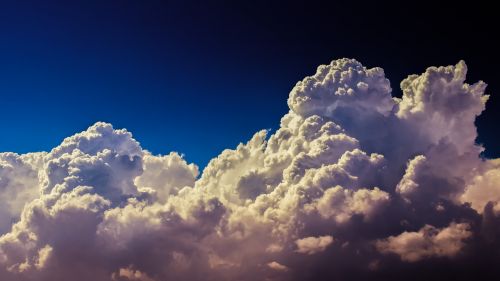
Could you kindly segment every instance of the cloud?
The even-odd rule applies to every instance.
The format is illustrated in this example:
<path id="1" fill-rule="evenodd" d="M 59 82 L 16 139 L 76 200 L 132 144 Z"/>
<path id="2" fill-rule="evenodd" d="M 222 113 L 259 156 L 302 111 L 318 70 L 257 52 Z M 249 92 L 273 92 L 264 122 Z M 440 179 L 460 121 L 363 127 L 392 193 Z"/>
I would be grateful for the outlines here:
<path id="1" fill-rule="evenodd" d="M 396 191 L 404 197 L 408 197 L 417 192 L 419 186 L 418 182 L 416 178 L 421 172 L 422 168 L 425 164 L 426 160 L 426 157 L 422 155 L 419 155 L 409 161 L 404 175 L 403 177 L 396 187 Z"/>
<path id="2" fill-rule="evenodd" d="M 471 183 L 467 186 L 466 190 L 462 195 L 462 201 L 470 203 L 474 209 L 480 213 L 482 213 L 484 209 L 489 202 L 493 202 L 493 208 L 496 212 L 500 213 L 500 192 L 500 163 L 499 159 L 487 161 L 485 166 L 484 172 L 480 173 L 474 177 Z"/>
<path id="3" fill-rule="evenodd" d="M 348 221 L 355 215 L 363 215 L 367 220 L 376 213 L 377 209 L 388 203 L 390 199 L 389 194 L 381 190 L 376 187 L 372 190 L 364 189 L 360 189 L 356 191 L 345 189 L 340 186 L 336 186 L 325 190 L 323 196 L 313 203 L 305 207 L 308 209 L 313 208 L 324 218 L 333 218 L 336 222 L 341 223 Z"/>
<path id="4" fill-rule="evenodd" d="M 308 77 L 301 81 L 292 89 L 288 102 L 289 108 L 301 116 L 321 115 L 333 115 L 338 108 L 344 107 L 377 112 L 386 115 L 390 113 L 394 103 L 391 97 L 391 91 L 390 82 L 385 77 L 383 69 L 379 68 L 368 69 L 355 60 L 345 59 L 333 60 L 330 65 L 323 65 L 319 66 L 315 75 Z"/>
<path id="5" fill-rule="evenodd" d="M 393 98 L 389 81 L 381 68 L 368 68 L 351 59 L 341 59 L 319 67 L 315 74 L 297 83 L 288 100 L 290 111 L 282 117 L 279 129 L 272 134 L 265 130 L 256 132 L 251 139 L 233 149 L 225 149 L 201 171 L 175 152 L 164 155 L 154 155 L 142 148 L 129 132 L 100 121 L 82 132 L 68 138 L 49 152 L 23 154 L 1 153 L 0 159 L 0 279 L 8 281 L 83 280 L 107 281 L 118 280 L 329 280 L 335 275 L 341 280 L 369 280 L 399 272 L 415 277 L 422 276 L 436 258 L 451 272 L 481 268 L 484 273 L 496 273 L 494 267 L 484 267 L 500 253 L 497 238 L 500 232 L 498 160 L 481 158 L 482 147 L 476 143 L 475 118 L 484 110 L 487 99 L 484 82 L 465 84 L 466 67 L 463 61 L 454 66 L 427 69 L 423 74 L 410 76 L 402 82 L 403 98 Z"/>
<path id="6" fill-rule="evenodd" d="M 150 188 L 161 202 L 165 202 L 170 195 L 176 195 L 182 188 L 187 186 L 190 187 L 194 185 L 196 178 L 199 174 L 197 165 L 187 163 L 179 154 L 173 152 L 165 156 L 154 156 L 146 152 L 142 158 L 143 164 L 143 173 L 134 179 L 134 184 L 139 188 Z"/>
<path id="7" fill-rule="evenodd" d="M 23 155 L 19 155 L 14 153 L 0 153 L 0 200 L 2 203 L 0 206 L 0 234 L 8 231 L 12 223 L 18 220 L 25 205 L 40 196 L 40 187 L 38 183 L 38 173 L 44 153 L 32 153 Z"/>
<path id="8" fill-rule="evenodd" d="M 112 276 L 112 280 L 119 280 L 142 281 L 154 281 L 154 279 L 150 278 L 147 274 L 140 272 L 142 271 L 134 270 L 133 268 L 129 267 L 130 268 L 120 268 L 120 269 L 117 273 L 113 273 Z"/>
<path id="9" fill-rule="evenodd" d="M 289 268 L 275 261 L 268 263 L 267 266 L 272 269 L 278 271 L 287 271 L 288 269 Z"/>
<path id="10" fill-rule="evenodd" d="M 313 254 L 324 251 L 329 245 L 333 243 L 334 240 L 332 236 L 322 236 L 318 237 L 308 237 L 296 240 L 295 242 L 297 246 L 297 252 L 300 253 L 312 255 Z"/>
<path id="11" fill-rule="evenodd" d="M 419 128 L 419 134 L 426 138 L 431 142 L 436 143 L 445 138 L 456 146 L 460 153 L 469 150 L 476 139 L 477 133 L 473 123 L 476 116 L 480 114 L 485 108 L 485 104 L 489 97 L 483 94 L 487 85 L 482 80 L 472 85 L 464 83 L 467 72 L 467 67 L 464 61 L 460 61 L 456 66 L 439 67 L 430 67 L 421 75 L 411 75 L 400 83 L 404 98 L 398 101 L 398 109 L 395 115 Z M 425 126 L 431 124 L 433 126 Z"/>
<path id="12" fill-rule="evenodd" d="M 394 253 L 400 256 L 403 261 L 410 262 L 415 262 L 425 258 L 434 257 L 452 257 L 458 254 L 465 244 L 464 240 L 472 236 L 472 234 L 469 230 L 470 226 L 465 223 L 451 223 L 448 227 L 441 229 L 437 229 L 430 225 L 426 225 L 417 232 L 404 232 L 396 236 L 391 236 L 386 239 L 377 241 L 376 245 L 377 249 L 383 253 Z"/>

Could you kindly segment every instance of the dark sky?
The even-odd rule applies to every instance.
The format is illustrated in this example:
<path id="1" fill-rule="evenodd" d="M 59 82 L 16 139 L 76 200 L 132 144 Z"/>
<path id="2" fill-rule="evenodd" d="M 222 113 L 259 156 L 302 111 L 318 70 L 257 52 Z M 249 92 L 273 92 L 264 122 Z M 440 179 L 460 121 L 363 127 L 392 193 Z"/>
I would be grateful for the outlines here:
<path id="1" fill-rule="evenodd" d="M 286 99 L 290 90 L 298 80 L 314 73 L 317 66 L 342 57 L 356 58 L 368 67 L 384 67 L 396 95 L 400 95 L 399 82 L 409 74 L 422 73 L 430 65 L 450 65 L 464 58 L 469 68 L 468 82 L 482 79 L 489 85 L 487 91 L 491 96 L 486 112 L 478 119 L 479 142 L 485 144 L 487 157 L 500 157 L 500 148 L 497 144 L 500 115 L 499 76 L 498 9 L 480 2 L 441 4 L 437 2 L 407 1 L 398 5 L 372 1 L 368 4 L 356 1 L 197 1 L 101 1 L 2 1 L 0 5 L 0 131 L 0 151 L 26 152 L 51 149 L 65 137 L 82 130 L 96 121 L 109 121 L 117 128 L 128 128 L 147 150 L 164 154 L 173 150 L 185 153 L 187 159 L 203 166 L 222 150 L 247 140 L 256 130 L 279 127 L 279 119 L 287 110 Z"/>

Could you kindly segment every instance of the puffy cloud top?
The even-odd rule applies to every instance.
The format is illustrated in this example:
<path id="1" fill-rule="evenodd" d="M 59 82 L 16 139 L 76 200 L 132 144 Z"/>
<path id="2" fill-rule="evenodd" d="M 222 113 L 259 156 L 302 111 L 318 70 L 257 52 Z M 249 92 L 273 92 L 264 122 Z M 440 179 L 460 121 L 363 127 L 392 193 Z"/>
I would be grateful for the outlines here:
<path id="1" fill-rule="evenodd" d="M 438 67 L 430 67 L 421 75 L 411 75 L 400 83 L 403 91 L 403 97 L 398 104 L 397 117 L 417 123 L 419 127 L 419 131 L 427 136 L 434 143 L 438 143 L 441 139 L 446 139 L 456 145 L 460 151 L 465 151 L 473 144 L 477 136 L 474 120 L 484 109 L 489 96 L 484 94 L 486 84 L 480 81 L 472 85 L 465 83 L 467 67 L 464 61 L 460 61 L 456 66 Z M 432 124 L 431 128 L 426 126 Z"/>
<path id="2" fill-rule="evenodd" d="M 313 115 L 326 116 L 330 116 L 334 115 L 337 108 L 344 107 L 355 109 L 370 111 L 375 111 L 384 115 L 388 115 L 393 107 L 394 103 L 391 96 L 391 89 L 389 80 L 385 78 L 383 69 L 379 68 L 368 69 L 356 60 L 350 59 L 340 59 L 332 61 L 329 65 L 322 65 L 318 67 L 315 75 L 306 78 L 298 83 L 292 90 L 288 100 L 288 104 L 291 110 L 300 115 L 306 117 Z"/>

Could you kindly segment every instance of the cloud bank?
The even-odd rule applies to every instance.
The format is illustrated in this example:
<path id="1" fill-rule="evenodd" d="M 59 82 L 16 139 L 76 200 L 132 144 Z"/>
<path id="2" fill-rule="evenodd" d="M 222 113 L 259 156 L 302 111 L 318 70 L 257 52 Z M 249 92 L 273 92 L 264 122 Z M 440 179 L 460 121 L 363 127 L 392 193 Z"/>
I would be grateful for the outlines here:
<path id="1" fill-rule="evenodd" d="M 411 75 L 401 82 L 402 98 L 391 97 L 392 88 L 382 68 L 367 68 L 354 59 L 339 59 L 318 68 L 315 74 L 297 83 L 290 93 L 288 103 L 290 110 L 282 119 L 277 132 L 261 131 L 235 149 L 226 149 L 200 172 L 196 165 L 188 163 L 176 151 L 166 155 L 153 155 L 141 147 L 128 131 L 115 129 L 110 124 L 99 122 L 82 132 L 68 138 L 49 152 L 22 154 L 0 153 L 0 279 L 8 281 L 74 280 L 119 281 L 206 280 L 428 280 L 489 276 L 499 276 L 500 244 L 500 160 L 481 158 L 482 147 L 476 143 L 475 119 L 484 109 L 488 98 L 483 82 L 465 83 L 467 68 L 463 61 L 454 66 L 431 67 L 419 75 Z"/>

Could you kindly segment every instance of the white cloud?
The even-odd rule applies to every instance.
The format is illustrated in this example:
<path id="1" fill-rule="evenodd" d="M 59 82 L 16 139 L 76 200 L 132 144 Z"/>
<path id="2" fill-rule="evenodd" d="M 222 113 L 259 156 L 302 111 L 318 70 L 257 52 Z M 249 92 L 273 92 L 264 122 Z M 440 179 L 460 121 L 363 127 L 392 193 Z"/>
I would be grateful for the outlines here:
<path id="1" fill-rule="evenodd" d="M 198 167 L 193 164 L 189 164 L 178 154 L 173 152 L 168 155 L 162 156 L 154 156 L 149 153 L 145 153 L 142 159 L 143 161 L 143 173 L 135 178 L 134 182 L 137 187 L 142 188 L 149 188 L 153 189 L 161 202 L 165 202 L 170 195 L 176 195 L 180 189 L 186 186 L 193 187 L 198 173 Z"/>
<path id="2" fill-rule="evenodd" d="M 400 118 L 412 124 L 419 130 L 419 134 L 426 138 L 432 143 L 436 144 L 441 140 L 445 138 L 456 146 L 460 154 L 472 148 L 477 135 L 476 128 L 474 124 L 475 117 L 485 109 L 485 104 L 489 97 L 483 94 L 487 85 L 482 80 L 472 85 L 465 83 L 467 67 L 464 61 L 460 61 L 456 66 L 439 67 L 430 67 L 421 75 L 411 75 L 400 83 L 403 93 L 402 99 L 398 101 L 398 108 L 396 115 Z"/>
<path id="3" fill-rule="evenodd" d="M 121 280 L 140 281 L 155 281 L 146 274 L 138 270 L 134 270 L 131 266 L 127 268 L 120 268 L 118 272 L 112 274 L 112 280 Z"/>
<path id="4" fill-rule="evenodd" d="M 474 177 L 472 181 L 463 194 L 461 198 L 462 201 L 470 203 L 477 212 L 482 213 L 488 202 L 492 202 L 494 207 L 494 212 L 500 213 L 500 158 L 495 160 L 491 160 L 486 163 L 485 171 L 478 173 L 478 175 Z"/>
<path id="5" fill-rule="evenodd" d="M 385 77 L 383 69 L 379 68 L 368 69 L 355 60 L 345 59 L 335 60 L 330 64 L 319 66 L 315 75 L 308 77 L 301 81 L 292 89 L 288 102 L 289 107 L 296 113 L 306 117 L 312 115 L 329 116 L 334 115 L 337 108 L 343 107 L 354 108 L 365 111 L 375 111 L 381 114 L 385 115 L 389 114 L 394 104 L 391 97 L 391 91 L 390 82 Z"/>
<path id="6" fill-rule="evenodd" d="M 343 223 L 349 220 L 354 215 L 364 215 L 366 219 L 369 219 L 376 211 L 390 200 L 389 194 L 375 187 L 373 190 L 363 189 L 355 191 L 345 189 L 340 186 L 336 186 L 325 191 L 322 197 L 312 204 L 307 207 L 309 208 L 313 208 L 324 218 L 332 218 L 339 223 Z"/>
<path id="7" fill-rule="evenodd" d="M 465 240 L 472 236 L 469 225 L 465 223 L 452 223 L 446 228 L 438 229 L 430 225 L 425 226 L 417 232 L 404 232 L 396 236 L 391 236 L 386 239 L 377 241 L 376 245 L 377 249 L 383 253 L 394 253 L 400 256 L 403 261 L 410 262 L 414 262 L 431 257 L 452 257 L 458 254 L 465 244 Z"/>
<path id="8" fill-rule="evenodd" d="M 279 263 L 275 261 L 268 263 L 267 266 L 272 269 L 278 271 L 288 271 L 289 269 L 288 267 Z"/>
<path id="9" fill-rule="evenodd" d="M 313 254 L 324 251 L 326 248 L 334 242 L 334 240 L 332 236 L 327 235 L 327 236 L 312 237 L 308 237 L 296 240 L 295 243 L 297 247 L 297 252 L 300 253 L 312 255 Z"/>
<path id="10" fill-rule="evenodd" d="M 419 185 L 417 179 L 416 179 L 421 172 L 426 161 L 426 157 L 422 155 L 419 155 L 409 161 L 404 175 L 403 177 L 396 187 L 396 191 L 404 197 L 406 198 L 411 197 L 411 195 L 418 191 Z"/>
<path id="11" fill-rule="evenodd" d="M 18 220 L 23 209 L 26 204 L 39 197 L 41 192 L 39 184 L 38 171 L 45 153 L 32 153 L 23 155 L 19 155 L 14 153 L 0 153 L 0 202 L 3 202 L 0 205 L 0 234 L 4 233 L 9 230 L 12 223 Z"/>

